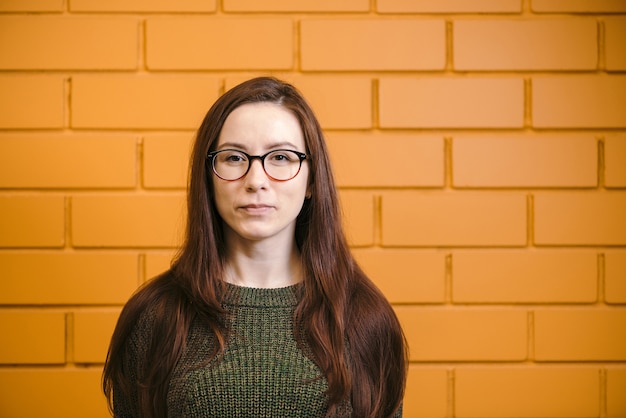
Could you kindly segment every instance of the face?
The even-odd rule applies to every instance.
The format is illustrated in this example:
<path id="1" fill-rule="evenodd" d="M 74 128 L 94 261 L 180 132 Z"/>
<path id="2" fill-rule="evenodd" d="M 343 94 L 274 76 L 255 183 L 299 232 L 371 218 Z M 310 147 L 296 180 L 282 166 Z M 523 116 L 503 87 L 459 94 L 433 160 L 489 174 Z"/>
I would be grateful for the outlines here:
<path id="1" fill-rule="evenodd" d="M 263 168 L 260 160 L 254 159 L 248 172 L 243 178 L 233 181 L 222 180 L 212 172 L 216 207 L 225 224 L 226 237 L 228 241 L 237 240 L 259 241 L 273 239 L 293 241 L 295 236 L 295 221 L 303 205 L 307 192 L 309 169 L 307 161 L 303 161 L 300 171 L 295 177 L 287 181 L 276 181 L 268 177 Z M 263 155 L 273 150 L 284 149 L 306 152 L 304 137 L 298 120 L 292 112 L 277 104 L 263 102 L 245 104 L 232 111 L 226 119 L 219 137 L 216 150 L 231 149 L 243 151 L 251 155 Z"/>

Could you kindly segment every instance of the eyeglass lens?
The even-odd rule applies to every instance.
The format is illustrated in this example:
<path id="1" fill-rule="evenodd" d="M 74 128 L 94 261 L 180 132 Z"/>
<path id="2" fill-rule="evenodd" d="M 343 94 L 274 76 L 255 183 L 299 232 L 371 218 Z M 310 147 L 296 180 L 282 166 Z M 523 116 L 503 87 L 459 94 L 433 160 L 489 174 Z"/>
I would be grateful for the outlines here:
<path id="1" fill-rule="evenodd" d="M 289 150 L 277 150 L 259 157 L 262 161 L 263 168 L 268 176 L 276 180 L 289 180 L 297 175 L 301 166 L 301 159 L 296 152 Z M 248 155 L 240 151 L 232 150 L 223 150 L 216 153 L 213 158 L 213 169 L 218 176 L 225 180 L 236 180 L 246 175 L 252 162 L 255 158 Z"/>

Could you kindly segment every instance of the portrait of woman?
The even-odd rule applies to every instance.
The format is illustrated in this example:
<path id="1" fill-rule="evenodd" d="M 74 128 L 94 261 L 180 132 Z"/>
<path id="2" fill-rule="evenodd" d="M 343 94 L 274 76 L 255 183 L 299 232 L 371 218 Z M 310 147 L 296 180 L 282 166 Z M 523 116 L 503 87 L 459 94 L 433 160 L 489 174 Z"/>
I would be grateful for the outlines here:
<path id="1" fill-rule="evenodd" d="M 342 227 L 341 212 L 323 132 L 312 110 L 296 87 L 269 76 L 248 80 L 226 92 L 211 107 L 198 130 L 191 157 L 185 241 L 168 271 L 144 284 L 125 305 L 111 341 L 103 375 L 103 388 L 115 417 L 401 417 L 408 358 L 403 333 L 390 304 L 352 258 Z"/>

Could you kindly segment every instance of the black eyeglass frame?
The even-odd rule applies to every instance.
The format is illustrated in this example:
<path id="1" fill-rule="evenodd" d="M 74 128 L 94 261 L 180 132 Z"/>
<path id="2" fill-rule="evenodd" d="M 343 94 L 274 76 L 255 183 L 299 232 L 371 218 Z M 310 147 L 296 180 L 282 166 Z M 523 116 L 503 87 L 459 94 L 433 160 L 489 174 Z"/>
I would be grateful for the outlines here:
<path id="1" fill-rule="evenodd" d="M 210 161 L 211 168 L 214 174 L 219 178 L 225 181 L 236 181 L 245 177 L 248 173 L 255 159 L 260 159 L 262 167 L 267 176 L 274 181 L 283 182 L 291 180 L 297 176 L 301 170 L 302 164 L 309 156 L 305 153 L 304 153 L 290 149 L 280 149 L 272 150 L 262 155 L 251 155 L 243 151 L 235 149 L 223 149 L 207 153 L 206 159 L 208 163 Z M 299 165 L 298 169 L 294 175 L 287 179 L 276 179 L 268 173 L 265 167 L 265 158 L 269 155 L 281 151 L 285 151 L 295 153 L 299 159 Z M 237 152 L 243 154 L 248 160 L 248 167 L 244 173 L 239 177 L 235 179 L 226 179 L 219 175 L 215 168 L 215 156 L 225 151 Z"/>

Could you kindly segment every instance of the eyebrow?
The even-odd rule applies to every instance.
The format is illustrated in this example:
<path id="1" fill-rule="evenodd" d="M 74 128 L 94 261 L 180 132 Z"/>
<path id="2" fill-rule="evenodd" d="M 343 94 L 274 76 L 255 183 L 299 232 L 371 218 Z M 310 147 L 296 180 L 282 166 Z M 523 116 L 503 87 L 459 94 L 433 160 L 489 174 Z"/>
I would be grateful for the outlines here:
<path id="1" fill-rule="evenodd" d="M 249 149 L 245 144 L 237 142 L 226 142 L 217 147 L 218 150 L 222 149 L 233 148 L 245 150 Z M 282 142 L 271 143 L 266 149 L 274 149 L 284 147 L 290 147 L 297 151 L 298 147 L 291 142 L 287 141 L 280 141 Z"/>

